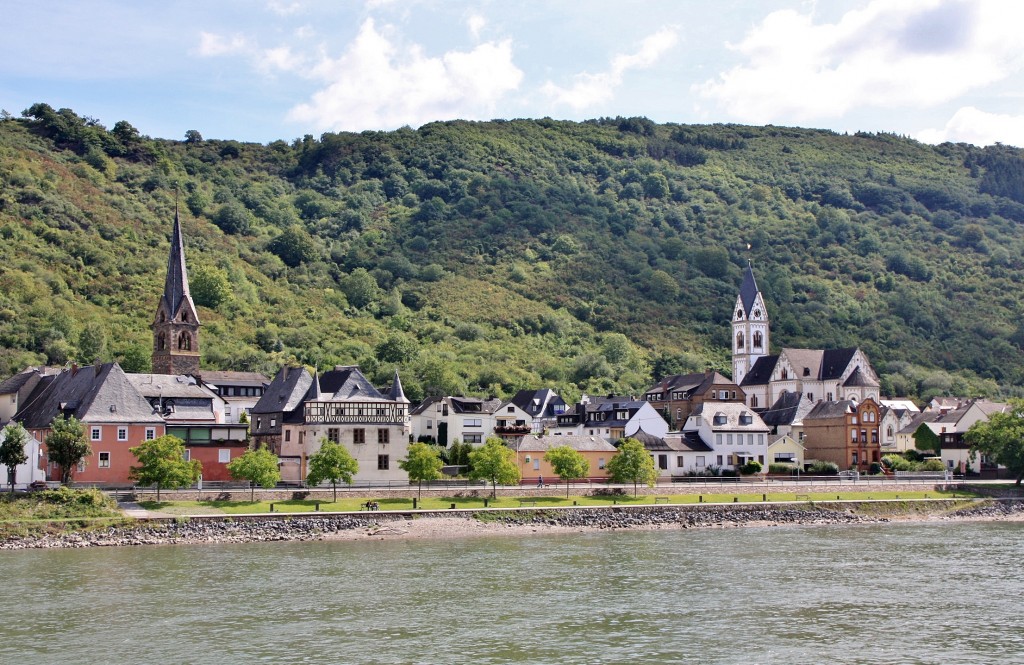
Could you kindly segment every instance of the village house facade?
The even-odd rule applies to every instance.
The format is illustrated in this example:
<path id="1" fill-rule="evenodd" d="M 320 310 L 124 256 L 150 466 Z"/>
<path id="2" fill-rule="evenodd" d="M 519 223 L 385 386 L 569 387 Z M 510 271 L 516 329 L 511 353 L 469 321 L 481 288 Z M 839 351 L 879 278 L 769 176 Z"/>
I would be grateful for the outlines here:
<path id="1" fill-rule="evenodd" d="M 802 443 L 808 459 L 833 462 L 842 470 L 851 469 L 867 473 L 872 463 L 881 463 L 881 448 L 879 436 L 880 408 L 875 399 L 867 398 L 862 401 L 846 400 L 819 402 L 804 419 L 805 438 Z"/>
<path id="2" fill-rule="evenodd" d="M 665 377 L 657 384 L 649 388 L 644 394 L 643 399 L 653 406 L 669 424 L 671 429 L 679 429 L 694 410 L 700 405 L 709 401 L 733 401 L 746 402 L 746 396 L 743 390 L 730 379 L 711 369 L 701 373 L 679 374 Z"/>

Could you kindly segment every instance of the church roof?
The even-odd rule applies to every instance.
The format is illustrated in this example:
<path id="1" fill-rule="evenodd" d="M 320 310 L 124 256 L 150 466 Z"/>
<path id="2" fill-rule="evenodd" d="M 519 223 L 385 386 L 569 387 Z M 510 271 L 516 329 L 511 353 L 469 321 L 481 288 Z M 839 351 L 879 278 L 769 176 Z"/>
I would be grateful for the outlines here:
<path id="1" fill-rule="evenodd" d="M 769 384 L 772 374 L 779 359 L 779 355 L 769 355 L 757 358 L 750 370 L 744 377 L 740 385 L 743 386 Z"/>
<path id="2" fill-rule="evenodd" d="M 844 387 L 857 387 L 870 386 L 872 385 L 858 365 L 844 383 Z"/>
<path id="3" fill-rule="evenodd" d="M 748 260 L 748 265 L 746 269 L 740 291 L 740 296 L 744 311 L 744 315 L 749 318 L 750 314 L 759 291 L 752 269 L 752 263 Z"/>
<path id="4" fill-rule="evenodd" d="M 184 301 L 188 301 L 194 313 L 195 309 L 190 296 L 183 242 L 179 217 L 176 209 L 166 276 L 163 298 L 170 316 L 175 316 Z M 199 323 L 197 315 L 195 323 Z"/>
<path id="5" fill-rule="evenodd" d="M 821 366 L 821 374 L 820 378 L 823 380 L 836 379 L 840 378 L 853 359 L 857 351 L 856 347 L 839 349 L 827 349 L 823 351 Z M 871 385 L 867 383 L 861 384 L 847 384 L 850 385 Z"/>

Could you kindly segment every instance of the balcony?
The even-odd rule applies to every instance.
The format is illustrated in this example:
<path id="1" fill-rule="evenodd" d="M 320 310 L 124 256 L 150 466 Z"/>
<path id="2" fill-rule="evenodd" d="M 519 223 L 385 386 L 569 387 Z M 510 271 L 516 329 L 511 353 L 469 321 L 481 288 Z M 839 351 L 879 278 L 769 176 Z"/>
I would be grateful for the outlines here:
<path id="1" fill-rule="evenodd" d="M 497 424 L 494 429 L 494 434 L 501 436 L 524 436 L 531 433 L 531 426 L 524 424 Z"/>

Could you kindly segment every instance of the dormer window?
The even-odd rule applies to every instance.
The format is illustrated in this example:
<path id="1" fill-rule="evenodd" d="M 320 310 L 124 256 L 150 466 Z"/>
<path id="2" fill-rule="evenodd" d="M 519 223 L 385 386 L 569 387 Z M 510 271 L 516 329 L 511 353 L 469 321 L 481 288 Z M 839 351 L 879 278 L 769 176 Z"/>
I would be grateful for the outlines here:
<path id="1" fill-rule="evenodd" d="M 713 425 L 717 426 L 726 425 L 727 423 L 727 416 L 720 412 L 714 415 L 713 420 Z"/>
<path id="2" fill-rule="evenodd" d="M 751 414 L 745 412 L 740 415 L 739 420 L 739 425 L 751 425 L 753 421 Z"/>

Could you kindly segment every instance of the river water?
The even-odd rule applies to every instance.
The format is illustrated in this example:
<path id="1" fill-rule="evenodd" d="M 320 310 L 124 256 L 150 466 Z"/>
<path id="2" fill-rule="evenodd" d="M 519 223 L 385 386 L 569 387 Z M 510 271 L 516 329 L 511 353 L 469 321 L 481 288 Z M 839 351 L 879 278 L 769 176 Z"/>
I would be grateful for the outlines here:
<path id="1" fill-rule="evenodd" d="M 1024 553 L 1024 523 L 957 523 L 751 528 L 716 530 L 614 532 L 454 539 L 174 546 L 0 552 L 0 663 L 203 663 L 545 663 L 1008 663 L 1024 661 L 1021 560 Z"/>

